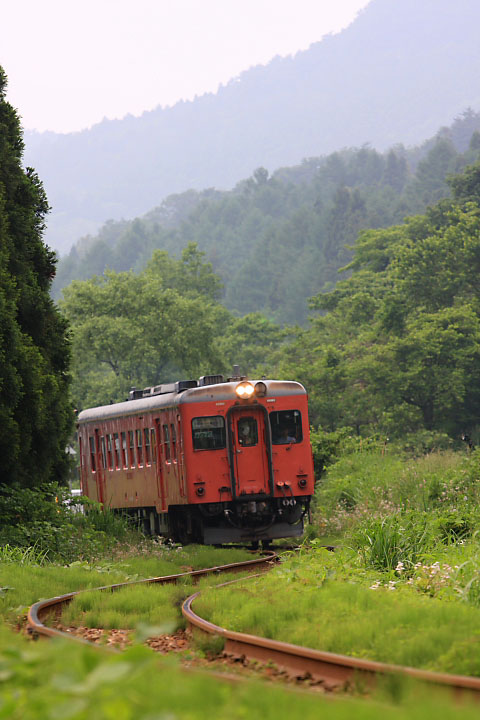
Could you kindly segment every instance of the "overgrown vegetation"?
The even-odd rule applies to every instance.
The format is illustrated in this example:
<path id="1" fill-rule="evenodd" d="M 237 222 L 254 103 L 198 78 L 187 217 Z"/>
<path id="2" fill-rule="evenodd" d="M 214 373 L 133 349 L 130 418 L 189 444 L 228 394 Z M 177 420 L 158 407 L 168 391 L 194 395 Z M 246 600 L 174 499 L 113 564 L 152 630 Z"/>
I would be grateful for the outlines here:
<path id="1" fill-rule="evenodd" d="M 80 559 L 90 560 L 99 557 L 115 547 L 118 542 L 140 542 L 142 536 L 129 521 L 107 509 L 101 509 L 99 505 L 84 498 L 72 497 L 65 489 L 53 484 L 45 483 L 36 489 L 0 486 L 0 516 L 2 520 L 0 531 L 0 546 L 7 547 L 12 551 L 16 547 L 20 553 L 29 551 L 52 562 L 70 562 Z M 82 507 L 86 512 L 79 512 Z"/>
<path id="2" fill-rule="evenodd" d="M 320 716 L 326 720 L 347 720 L 353 716 L 359 720 L 380 720 L 387 714 L 394 720 L 418 720 L 433 716 L 448 720 L 456 720 L 459 706 L 441 693 L 432 698 L 425 697 L 424 689 L 398 679 L 386 684 L 376 703 L 367 703 L 363 700 L 337 698 L 335 702 L 318 694 L 291 691 L 261 683 L 222 682 L 204 673 L 186 673 L 179 670 L 173 660 L 162 661 L 146 648 L 138 646 L 116 656 L 103 650 L 62 643 L 45 643 L 28 647 L 21 638 L 15 638 L 0 628 L 0 717 L 10 720 L 54 720 L 72 718 L 80 720 L 102 720 L 112 717 L 128 720 L 154 718 L 174 718 L 180 720 L 209 720 L 213 717 L 228 720 L 240 720 L 246 717 L 260 720 L 289 720 L 297 718 L 316 720 Z M 462 703 L 462 719 L 472 720 L 478 716 L 478 706 Z"/>
<path id="3" fill-rule="evenodd" d="M 316 495 L 312 524 L 308 529 L 310 540 L 267 577 L 206 592 L 197 602 L 196 609 L 215 623 L 234 629 L 340 653 L 434 670 L 480 676 L 477 641 L 480 634 L 480 532 L 479 507 L 480 450 L 468 453 L 438 452 L 412 459 L 375 440 L 368 442 L 344 433 L 331 438 L 334 447 L 329 449 L 332 464 L 322 476 Z M 332 554 L 321 547 L 326 540 L 340 547 Z"/>

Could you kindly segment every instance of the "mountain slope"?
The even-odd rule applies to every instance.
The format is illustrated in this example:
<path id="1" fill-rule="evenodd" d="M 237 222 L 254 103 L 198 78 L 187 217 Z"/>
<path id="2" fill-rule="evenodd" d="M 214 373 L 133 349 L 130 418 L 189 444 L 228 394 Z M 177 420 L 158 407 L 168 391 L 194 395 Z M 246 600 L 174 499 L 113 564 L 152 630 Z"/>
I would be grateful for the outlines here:
<path id="1" fill-rule="evenodd" d="M 480 4 L 473 0 L 373 0 L 348 28 L 336 36 L 329 36 L 292 58 L 277 58 L 264 67 L 252 68 L 217 92 L 167 109 L 159 108 L 135 118 L 103 122 L 86 131 L 65 135 L 28 133 L 26 137 L 26 159 L 42 176 L 53 210 L 46 240 L 63 252 L 78 238 L 109 218 L 131 217 L 146 212 L 168 194 L 213 186 L 227 189 L 261 165 L 270 169 L 299 162 L 304 157 L 323 154 L 342 147 L 370 143 L 380 150 L 400 141 L 408 144 L 422 141 L 469 106 L 480 110 L 480 44 L 476 35 L 480 19 Z"/>

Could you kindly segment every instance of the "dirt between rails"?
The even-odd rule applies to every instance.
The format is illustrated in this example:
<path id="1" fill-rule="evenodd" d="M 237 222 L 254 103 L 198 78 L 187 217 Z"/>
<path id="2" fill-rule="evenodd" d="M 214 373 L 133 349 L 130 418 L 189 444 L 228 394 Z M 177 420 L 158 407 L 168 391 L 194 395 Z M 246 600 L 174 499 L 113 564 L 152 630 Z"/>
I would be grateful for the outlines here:
<path id="1" fill-rule="evenodd" d="M 259 678 L 305 688 L 323 693 L 345 691 L 345 687 L 340 687 L 322 680 L 314 679 L 308 672 L 302 675 L 293 675 L 271 663 L 266 664 L 255 660 L 250 660 L 244 656 L 235 656 L 225 652 L 221 652 L 217 654 L 199 653 L 193 645 L 191 632 L 181 629 L 171 634 L 160 635 L 146 640 L 145 645 L 164 656 L 171 653 L 178 654 L 182 665 L 188 668 L 197 668 L 210 669 L 226 676 L 235 677 Z M 63 632 L 68 633 L 93 643 L 120 650 L 124 650 L 132 644 L 132 630 L 109 630 L 94 628 L 65 626 L 57 622 L 54 627 Z"/>

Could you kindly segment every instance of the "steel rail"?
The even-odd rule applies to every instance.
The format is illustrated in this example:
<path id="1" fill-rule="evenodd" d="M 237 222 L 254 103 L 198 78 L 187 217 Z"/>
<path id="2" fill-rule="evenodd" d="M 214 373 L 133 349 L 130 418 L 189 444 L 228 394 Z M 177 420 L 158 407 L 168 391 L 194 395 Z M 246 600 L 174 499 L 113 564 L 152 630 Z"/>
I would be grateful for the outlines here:
<path id="1" fill-rule="evenodd" d="M 58 611 L 80 593 L 91 591 L 115 591 L 124 587 L 145 584 L 162 584 L 175 583 L 180 580 L 191 577 L 195 580 L 213 574 L 218 574 L 228 572 L 239 572 L 261 566 L 268 567 L 280 558 L 274 551 L 268 551 L 262 556 L 250 560 L 176 574 L 120 583 L 94 588 L 87 588 L 36 602 L 29 608 L 27 616 L 27 629 L 30 634 L 51 637 L 60 637 L 72 639 L 88 644 L 92 644 L 87 640 L 45 625 L 43 619 L 54 610 Z"/>
<path id="2" fill-rule="evenodd" d="M 361 659 L 299 646 L 226 629 L 204 619 L 194 612 L 192 605 L 201 592 L 197 592 L 185 600 L 182 606 L 182 613 L 189 625 L 209 634 L 217 635 L 225 639 L 225 651 L 235 656 L 242 656 L 263 662 L 272 662 L 289 673 L 301 677 L 309 675 L 314 679 L 324 683 L 326 688 L 348 687 L 363 684 L 372 688 L 378 675 L 401 674 L 436 685 L 449 687 L 458 695 L 468 694 L 480 699 L 480 678 L 428 671 Z M 271 552 L 265 556 L 246 561 L 170 575 L 120 583 L 94 588 L 87 588 L 37 602 L 30 607 L 27 616 L 27 626 L 30 633 L 40 636 L 65 638 L 89 645 L 94 644 L 87 640 L 45 625 L 43 619 L 54 610 L 59 610 L 80 593 L 90 591 L 115 591 L 124 587 L 142 584 L 162 584 L 173 583 L 191 576 L 194 580 L 213 574 L 236 572 L 262 566 L 267 569 L 279 559 L 277 553 Z M 260 576 L 256 574 L 218 585 L 219 588 L 239 581 Z"/>
<path id="3" fill-rule="evenodd" d="M 310 676 L 314 679 L 323 683 L 326 689 L 344 688 L 365 685 L 369 688 L 374 687 L 378 675 L 402 674 L 430 684 L 449 687 L 458 695 L 468 695 L 480 700 L 480 678 L 428 671 L 406 666 L 401 666 L 347 656 L 305 647 L 239 632 L 228 630 L 202 618 L 194 612 L 192 605 L 201 593 L 197 592 L 185 600 L 182 606 L 182 613 L 190 627 L 194 627 L 206 633 L 222 637 L 225 641 L 224 652 L 238 657 L 242 656 L 265 663 L 272 662 L 280 668 L 298 677 Z M 259 576 L 259 574 L 217 585 L 218 588 Z"/>

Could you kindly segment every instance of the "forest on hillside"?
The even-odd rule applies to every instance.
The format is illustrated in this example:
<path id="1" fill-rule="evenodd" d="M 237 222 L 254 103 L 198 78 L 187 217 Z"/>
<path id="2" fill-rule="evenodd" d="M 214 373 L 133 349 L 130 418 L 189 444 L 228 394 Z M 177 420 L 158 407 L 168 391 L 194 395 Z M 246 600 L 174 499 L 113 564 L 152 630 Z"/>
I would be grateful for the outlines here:
<path id="1" fill-rule="evenodd" d="M 476 29 L 480 22 L 480 5 L 474 0 L 373 0 L 343 32 L 321 38 L 309 48 L 289 57 L 277 57 L 265 66 L 252 67 L 212 93 L 169 107 L 158 107 L 139 116 L 104 121 L 85 131 L 69 133 L 26 133 L 26 163 L 36 168 L 44 182 L 52 208 L 46 236 L 47 243 L 64 255 L 79 237 L 96 231 L 107 219 L 133 218 L 148 212 L 170 194 L 213 187 L 228 190 L 260 166 L 272 170 L 300 163 L 303 158 L 325 155 L 345 147 L 361 147 L 366 143 L 382 151 L 401 141 L 408 146 L 422 142 L 468 107 L 480 110 L 478 79 L 480 71 L 480 46 Z"/>
<path id="2" fill-rule="evenodd" d="M 110 271 L 85 281 L 72 281 L 60 306 L 71 324 L 73 340 L 73 394 L 78 407 L 122 400 L 131 384 L 148 385 L 209 372 L 228 374 L 234 362 L 250 377 L 284 377 L 298 379 L 308 388 L 311 425 L 329 433 L 344 432 L 395 439 L 421 452 L 459 442 L 462 435 L 478 439 L 480 408 L 480 308 L 478 285 L 480 270 L 480 161 L 447 180 L 452 196 L 433 204 L 425 211 L 391 227 L 361 230 L 353 248 L 347 276 L 334 287 L 311 298 L 313 314 L 308 328 L 279 326 L 257 311 L 238 318 L 220 302 L 220 280 L 195 243 L 191 243 L 177 260 L 157 249 L 143 271 Z"/>
<path id="3" fill-rule="evenodd" d="M 224 288 L 222 299 L 227 308 L 238 315 L 258 311 L 279 324 L 305 324 L 308 314 L 308 298 L 335 285 L 339 269 L 352 259 L 352 247 L 360 230 L 368 228 L 384 228 L 403 221 L 406 216 L 421 212 L 450 193 L 446 178 L 478 159 L 480 151 L 480 114 L 465 111 L 453 124 L 419 147 L 407 149 L 400 145 L 382 154 L 369 147 L 346 149 L 323 157 L 307 159 L 297 166 L 282 168 L 270 175 L 264 168 L 258 168 L 251 177 L 242 181 L 231 191 L 206 190 L 199 192 L 192 190 L 168 198 L 158 207 L 134 221 L 108 221 L 96 236 L 82 238 L 60 262 L 53 286 L 54 297 L 58 299 L 63 289 L 73 280 L 102 275 L 107 268 L 118 272 L 144 269 L 156 248 L 178 256 L 191 242 L 195 242 L 221 278 Z"/>

